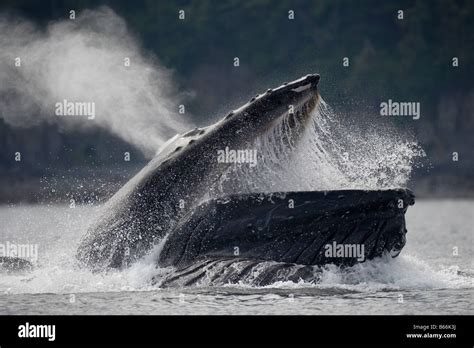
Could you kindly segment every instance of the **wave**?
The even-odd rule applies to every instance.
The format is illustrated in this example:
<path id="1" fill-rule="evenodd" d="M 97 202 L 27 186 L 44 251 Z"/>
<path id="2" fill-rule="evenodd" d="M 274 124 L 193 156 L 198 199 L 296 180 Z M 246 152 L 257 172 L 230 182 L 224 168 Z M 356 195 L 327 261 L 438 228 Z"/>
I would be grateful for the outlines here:
<path id="1" fill-rule="evenodd" d="M 238 284 L 227 284 L 222 287 L 241 289 L 283 289 L 287 290 L 308 289 L 332 290 L 327 293 L 332 294 L 342 291 L 357 292 L 369 292 L 407 290 L 425 290 L 474 288 L 473 270 L 462 270 L 456 266 L 441 266 L 435 267 L 412 255 L 404 255 L 394 259 L 388 256 L 372 260 L 347 268 L 342 268 L 332 265 L 327 265 L 318 269 L 322 272 L 321 279 L 318 283 L 306 282 L 276 282 L 270 285 L 262 287 L 256 287 L 242 281 Z M 160 291 L 159 285 L 152 285 L 151 279 L 173 273 L 173 268 L 159 268 L 153 261 L 155 256 L 151 254 L 129 268 L 121 271 L 112 271 L 105 273 L 92 273 L 86 270 L 77 269 L 72 261 L 66 260 L 64 254 L 62 264 L 40 266 L 30 274 L 3 274 L 0 280 L 0 293 L 7 294 L 30 293 L 59 293 L 63 294 L 82 293 L 136 291 Z M 204 281 L 198 287 L 204 288 L 210 285 Z"/>

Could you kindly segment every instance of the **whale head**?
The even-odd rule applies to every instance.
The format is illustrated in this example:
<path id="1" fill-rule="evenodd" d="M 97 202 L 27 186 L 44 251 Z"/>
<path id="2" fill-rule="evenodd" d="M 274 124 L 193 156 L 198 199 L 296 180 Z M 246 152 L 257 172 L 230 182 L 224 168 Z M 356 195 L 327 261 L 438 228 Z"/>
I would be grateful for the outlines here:
<path id="1" fill-rule="evenodd" d="M 156 167 L 163 165 L 173 165 L 179 161 L 183 161 L 183 156 L 187 157 L 184 161 L 195 161 L 197 157 L 201 163 L 205 158 L 213 161 L 217 150 L 226 148 L 237 149 L 247 149 L 255 146 L 255 141 L 280 126 L 285 130 L 279 134 L 278 138 L 281 144 L 287 144 L 297 142 L 319 100 L 318 85 L 320 74 L 309 74 L 298 79 L 275 88 L 269 89 L 265 92 L 257 95 L 240 107 L 230 112 L 222 119 L 216 123 L 207 127 L 194 129 L 182 134 L 178 134 L 162 146 L 151 163 Z"/>
<path id="2" fill-rule="evenodd" d="M 252 139 L 271 129 L 283 121 L 287 121 L 288 127 L 293 128 L 305 124 L 310 117 L 311 113 L 317 104 L 319 97 L 317 86 L 321 76 L 317 74 L 310 74 L 289 83 L 285 83 L 277 88 L 269 89 L 264 93 L 253 97 L 250 101 L 239 108 L 229 113 L 221 122 L 219 129 L 220 134 L 231 134 L 235 138 L 236 134 L 247 140 Z M 221 131 L 227 128 L 227 131 Z"/>

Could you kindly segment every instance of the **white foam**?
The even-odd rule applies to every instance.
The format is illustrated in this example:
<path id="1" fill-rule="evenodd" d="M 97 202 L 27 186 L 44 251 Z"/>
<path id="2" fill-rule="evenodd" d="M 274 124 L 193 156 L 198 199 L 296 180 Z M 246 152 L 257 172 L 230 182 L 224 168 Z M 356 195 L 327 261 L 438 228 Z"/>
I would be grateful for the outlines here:
<path id="1" fill-rule="evenodd" d="M 222 178 L 221 186 L 225 187 L 225 181 L 239 176 L 239 185 L 233 188 L 234 192 L 326 190 L 351 189 L 365 189 L 374 190 L 406 187 L 414 167 L 419 164 L 418 159 L 425 156 L 424 152 L 413 137 L 386 125 L 360 127 L 346 122 L 344 115 L 336 114 L 320 97 L 320 101 L 312 113 L 310 121 L 300 139 L 290 136 L 296 130 L 290 126 L 288 117 L 283 117 L 280 123 L 263 136 L 257 139 L 254 144 L 258 154 L 258 162 L 255 170 L 242 165 L 232 168 Z M 282 139 L 289 139 L 289 144 L 282 144 Z"/>

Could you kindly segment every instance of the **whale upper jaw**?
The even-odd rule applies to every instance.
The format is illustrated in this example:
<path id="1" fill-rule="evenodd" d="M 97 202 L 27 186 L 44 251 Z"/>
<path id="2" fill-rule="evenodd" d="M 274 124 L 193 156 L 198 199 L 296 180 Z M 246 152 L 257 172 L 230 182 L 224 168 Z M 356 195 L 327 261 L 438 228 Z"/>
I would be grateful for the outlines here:
<path id="1" fill-rule="evenodd" d="M 320 74 L 309 74 L 291 82 L 287 82 L 275 88 L 269 89 L 265 92 L 261 94 L 259 94 L 248 102 L 232 112 L 230 113 L 236 113 L 244 111 L 247 108 L 253 103 L 257 101 L 268 101 L 272 102 L 272 96 L 276 96 L 280 98 L 287 95 L 297 101 L 300 97 L 303 100 L 307 95 L 311 93 L 315 94 L 317 90 L 318 85 L 320 78 Z M 280 104 L 284 103 L 280 100 L 274 104 Z"/>
<path id="2" fill-rule="evenodd" d="M 296 114 L 300 113 L 306 118 L 314 108 L 319 98 L 318 89 L 318 83 L 320 79 L 320 75 L 316 74 L 310 74 L 288 83 L 285 83 L 275 88 L 269 89 L 265 92 L 254 97 L 247 103 L 229 113 L 221 122 L 225 122 L 227 120 L 238 119 L 249 122 L 257 127 L 256 134 L 260 125 L 265 129 L 290 113 Z"/>
<path id="3" fill-rule="evenodd" d="M 180 158 L 184 150 L 198 146 L 206 142 L 220 143 L 222 147 L 248 146 L 259 137 L 274 128 L 286 118 L 290 118 L 289 125 L 295 128 L 300 126 L 305 127 L 319 100 L 318 85 L 320 74 L 309 74 L 296 80 L 281 85 L 275 88 L 269 89 L 265 92 L 257 95 L 238 108 L 233 110 L 216 123 L 206 127 L 196 128 L 181 134 L 177 134 L 161 146 L 156 156 L 152 161 L 158 166 L 163 162 Z M 292 132 L 291 136 L 296 138 L 300 136 L 300 132 Z"/>

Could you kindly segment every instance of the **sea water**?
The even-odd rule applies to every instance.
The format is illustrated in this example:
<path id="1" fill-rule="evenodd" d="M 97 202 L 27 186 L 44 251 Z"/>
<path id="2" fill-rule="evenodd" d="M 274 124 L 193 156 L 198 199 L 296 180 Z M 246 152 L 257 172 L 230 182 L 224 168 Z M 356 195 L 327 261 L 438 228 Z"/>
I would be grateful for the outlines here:
<path id="1" fill-rule="evenodd" d="M 369 261 L 344 269 L 326 265 L 321 283 L 276 283 L 266 287 L 251 287 L 247 285 L 230 285 L 219 287 L 195 287 L 171 289 L 161 289 L 151 284 L 152 277 L 167 270 L 157 268 L 153 257 L 148 257 L 125 270 L 96 273 L 77 267 L 75 254 L 80 238 L 98 213 L 99 207 L 95 206 L 21 205 L 0 207 L 0 243 L 9 243 L 37 245 L 38 251 L 35 269 L 31 272 L 0 274 L 0 314 L 266 314 L 474 314 L 474 253 L 472 213 L 474 209 L 474 200 L 418 200 L 407 212 L 407 243 L 398 258 L 385 257 Z"/>

